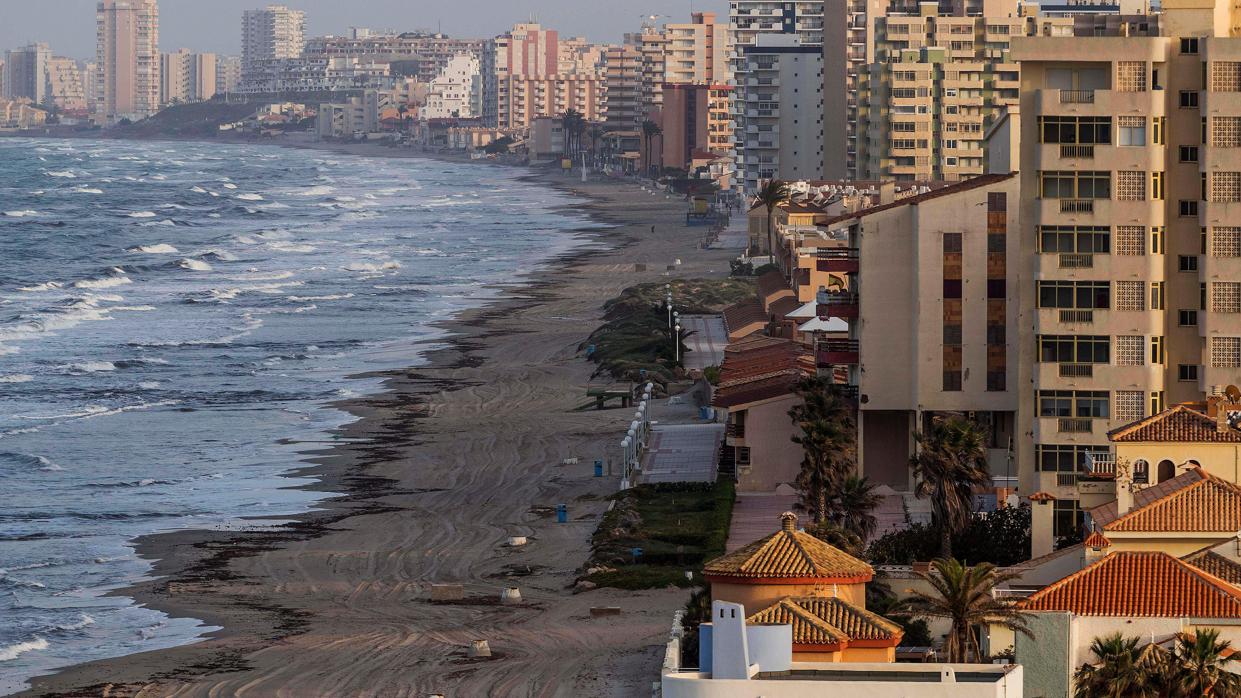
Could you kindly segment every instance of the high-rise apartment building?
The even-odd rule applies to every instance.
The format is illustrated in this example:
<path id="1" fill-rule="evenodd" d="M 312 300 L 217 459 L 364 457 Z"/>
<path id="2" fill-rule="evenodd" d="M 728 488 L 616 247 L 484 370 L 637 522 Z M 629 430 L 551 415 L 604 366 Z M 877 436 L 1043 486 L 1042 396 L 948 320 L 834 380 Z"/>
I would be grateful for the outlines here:
<path id="1" fill-rule="evenodd" d="M 678 84 L 727 84 L 732 76 L 729 60 L 730 44 L 728 25 L 717 23 L 715 13 L 709 12 L 692 13 L 690 23 L 667 23 L 663 31 L 666 44 L 664 50 L 664 82 Z"/>
<path id="2" fill-rule="evenodd" d="M 667 39 L 664 31 L 652 25 L 644 25 L 639 33 L 626 35 L 626 43 L 635 47 L 641 56 L 640 121 L 650 120 L 659 120 L 662 107 L 662 86 L 666 80 L 666 53 Z"/>
<path id="3" fill-rule="evenodd" d="M 605 54 L 605 67 L 604 116 L 609 127 L 624 130 L 631 130 L 639 127 L 646 117 L 643 107 L 642 96 L 642 55 L 638 48 L 629 44 L 608 47 Z"/>
<path id="4" fill-rule="evenodd" d="M 303 53 L 307 58 L 348 58 L 370 64 L 387 63 L 391 65 L 393 75 L 416 77 L 421 83 L 429 83 L 445 71 L 452 60 L 463 53 L 481 59 L 483 41 L 474 39 L 457 39 L 438 33 L 412 32 L 398 34 L 361 31 L 356 30 L 348 36 L 324 36 L 308 38 Z"/>
<path id="5" fill-rule="evenodd" d="M 87 88 L 84 72 L 78 61 L 67 57 L 56 56 L 47 61 L 47 90 L 46 101 L 60 109 L 73 112 L 83 112 L 88 109 Z"/>
<path id="6" fill-rule="evenodd" d="M 154 114 L 159 110 L 160 80 L 159 27 L 157 0 L 100 0 L 97 5 L 97 45 L 96 66 L 98 89 L 97 115 L 104 123 L 113 123 L 122 119 L 138 120 Z"/>
<path id="7" fill-rule="evenodd" d="M 476 56 L 464 53 L 453 58 L 442 73 L 431 81 L 427 89 L 426 103 L 421 113 L 422 118 L 448 118 L 452 117 L 471 118 L 481 116 L 482 96 L 482 89 L 479 60 Z"/>
<path id="8" fill-rule="evenodd" d="M 282 5 L 270 5 L 265 8 L 244 11 L 242 22 L 242 83 L 265 71 L 264 62 L 301 57 L 305 44 L 305 13 Z"/>
<path id="9" fill-rule="evenodd" d="M 822 76 L 823 54 L 821 46 L 804 46 L 794 34 L 759 34 L 755 44 L 739 46 L 740 56 L 738 75 L 744 75 L 744 87 L 739 82 L 733 117 L 743 120 L 744 128 L 738 126 L 735 131 L 737 163 L 744 192 L 754 192 L 766 179 L 816 180 L 823 167 L 823 80 Z"/>
<path id="10" fill-rule="evenodd" d="M 239 56 L 216 55 L 216 80 L 215 93 L 220 94 L 228 94 L 238 91 L 241 81 L 241 74 L 242 62 Z"/>
<path id="11" fill-rule="evenodd" d="M 1124 37 L 1014 38 L 1012 54 L 1020 63 L 1022 84 L 1019 124 L 1021 217 L 1028 232 L 1021 257 L 1033 260 L 1037 280 L 1021 310 L 1032 324 L 1032 335 L 1022 342 L 1020 364 L 1033 366 L 1029 397 L 1021 405 L 1018 453 L 1033 466 L 1022 471 L 1022 490 L 1047 492 L 1056 498 L 1050 507 L 1036 507 L 1035 554 L 1048 550 L 1057 537 L 1080 535 L 1081 516 L 1072 482 L 1109 446 L 1107 431 L 1153 414 L 1170 404 L 1198 400 L 1241 382 L 1241 194 L 1241 39 L 1232 35 L 1241 15 L 1231 6 L 1172 0 L 1164 2 L 1159 36 L 1142 36 L 1137 26 L 1128 27 Z M 1133 473 L 1139 484 L 1154 484 L 1159 473 Z"/>
<path id="12" fill-rule="evenodd" d="M 23 47 L 5 52 L 4 69 L 4 97 L 10 99 L 28 99 L 38 104 L 44 104 L 48 99 L 48 64 L 52 58 L 51 50 L 46 43 L 34 43 Z"/>
<path id="13" fill-rule="evenodd" d="M 535 117 L 558 115 L 571 108 L 583 114 L 588 121 L 603 119 L 604 84 L 602 50 L 577 39 L 566 40 L 563 50 L 558 32 L 533 23 L 516 24 L 511 31 L 486 42 L 482 57 L 483 86 L 483 119 L 487 125 L 504 129 L 529 127 Z"/>
<path id="14" fill-rule="evenodd" d="M 809 88 L 815 100 L 822 100 L 823 74 L 824 0 L 803 0 L 792 2 L 769 0 L 730 0 L 729 28 L 732 68 L 737 89 L 734 100 L 735 148 L 740 186 L 749 193 L 761 180 L 776 177 L 787 179 L 818 179 L 823 168 L 822 104 L 816 106 L 812 119 L 819 133 L 816 145 L 811 146 L 819 162 L 811 168 L 803 159 L 806 146 L 799 142 L 797 157 L 785 157 L 786 165 L 798 164 L 797 173 L 780 169 L 775 161 L 777 154 L 772 152 L 774 131 L 758 131 L 759 122 L 750 123 L 751 118 L 764 120 L 763 127 L 772 126 L 772 106 L 757 107 L 759 102 L 770 106 L 773 102 L 758 99 L 758 95 L 777 96 L 776 84 L 759 82 L 774 79 L 770 66 L 781 62 L 766 60 L 784 52 L 800 55 L 797 59 L 783 62 L 785 66 L 814 64 L 814 78 L 818 84 Z M 808 77 L 798 69 L 788 73 L 799 85 L 789 87 L 788 96 L 797 95 L 798 112 L 810 113 L 809 99 L 800 84 Z M 762 61 L 757 60 L 759 54 L 748 47 L 757 47 L 759 37 L 781 36 L 763 41 L 766 48 L 783 50 L 766 52 Z M 746 151 L 751 142 L 765 152 L 751 156 Z M 797 115 L 795 124 L 800 130 L 806 127 L 805 120 Z M 809 56 L 811 47 L 820 53 L 817 61 Z M 779 84 L 779 96 L 785 96 L 784 84 Z M 791 115 L 791 111 L 784 107 L 781 112 Z M 753 74 L 752 70 L 760 70 L 764 75 Z"/>
<path id="15" fill-rule="evenodd" d="M 203 101 L 211 99 L 216 93 L 218 80 L 216 53 L 194 53 L 184 48 L 174 53 L 161 54 L 161 104 L 168 104 Z"/>

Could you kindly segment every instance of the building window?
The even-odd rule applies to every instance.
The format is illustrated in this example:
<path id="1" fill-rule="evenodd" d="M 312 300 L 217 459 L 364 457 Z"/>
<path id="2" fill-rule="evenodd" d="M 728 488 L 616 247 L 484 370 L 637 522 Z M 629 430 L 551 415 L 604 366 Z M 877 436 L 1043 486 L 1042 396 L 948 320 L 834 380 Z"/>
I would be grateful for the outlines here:
<path id="1" fill-rule="evenodd" d="M 1241 172 L 1213 172 L 1212 176 L 1210 193 L 1212 202 L 1229 203 L 1241 201 Z"/>
<path id="2" fill-rule="evenodd" d="M 1146 229 L 1142 226 L 1116 226 L 1116 254 L 1126 256 L 1140 256 L 1145 255 Z"/>
<path id="3" fill-rule="evenodd" d="M 1158 145 L 1164 145 L 1166 138 L 1166 117 L 1152 117 L 1152 143 Z"/>
<path id="4" fill-rule="evenodd" d="M 1058 539 L 1069 539 L 1077 542 L 1082 537 L 1084 522 L 1084 513 L 1080 508 L 1078 500 L 1067 499 L 1058 499 L 1053 502 L 1053 535 Z"/>
<path id="5" fill-rule="evenodd" d="M 1040 226 L 1040 249 L 1042 253 L 1053 254 L 1108 254 L 1110 250 L 1110 229 L 1106 226 Z"/>
<path id="6" fill-rule="evenodd" d="M 1184 38 L 1180 39 L 1180 52 L 1183 54 L 1199 54 L 1199 38 L 1195 37 L 1191 38 Z"/>
<path id="7" fill-rule="evenodd" d="M 1146 197 L 1145 187 L 1146 173 L 1141 171 L 1131 170 L 1122 170 L 1117 172 L 1116 193 L 1117 200 L 1128 201 L 1143 201 Z"/>
<path id="8" fill-rule="evenodd" d="M 1145 311 L 1147 308 L 1145 300 L 1145 283 L 1141 281 L 1116 281 L 1116 301 L 1115 308 L 1119 311 Z"/>
<path id="9" fill-rule="evenodd" d="M 1215 147 L 1241 147 L 1241 116 L 1216 116 L 1212 118 L 1210 144 Z"/>
<path id="10" fill-rule="evenodd" d="M 1123 366 L 1141 366 L 1145 364 L 1145 337 L 1141 335 L 1120 335 L 1115 338 L 1116 346 L 1116 364 Z"/>
<path id="11" fill-rule="evenodd" d="M 1199 162 L 1199 146 L 1179 146 L 1179 161 L 1182 163 L 1195 163 Z"/>
<path id="12" fill-rule="evenodd" d="M 1151 336 L 1151 365 L 1163 365 L 1166 360 L 1164 337 L 1160 336 Z"/>
<path id="13" fill-rule="evenodd" d="M 1178 271 L 1183 272 L 1198 272 L 1198 257 L 1195 255 L 1178 255 Z"/>
<path id="14" fill-rule="evenodd" d="M 1078 309 L 1107 309 L 1110 305 L 1110 283 L 1105 281 L 1037 281 L 1037 287 L 1039 308 Z"/>
<path id="15" fill-rule="evenodd" d="M 1079 363 L 1106 364 L 1110 362 L 1110 336 L 1070 335 L 1040 335 L 1038 339 L 1038 361 L 1048 363 Z"/>
<path id="16" fill-rule="evenodd" d="M 1198 377 L 1199 369 L 1198 365 L 1178 364 L 1178 381 L 1187 382 L 1198 382 Z"/>
<path id="17" fill-rule="evenodd" d="M 1179 107 L 1185 109 L 1196 109 L 1199 105 L 1199 95 L 1198 91 L 1183 90 L 1179 92 Z"/>
<path id="18" fill-rule="evenodd" d="M 1036 468 L 1042 472 L 1079 472 L 1085 469 L 1086 459 L 1089 454 L 1109 452 L 1109 447 L 1105 445 L 1094 446 L 1088 445 L 1046 444 L 1040 444 L 1036 447 Z"/>
<path id="19" fill-rule="evenodd" d="M 1118 61 L 1116 68 L 1116 91 L 1125 92 L 1145 92 L 1147 88 L 1147 80 L 1146 63 L 1142 61 Z"/>
<path id="20" fill-rule="evenodd" d="M 1110 416 L 1109 393 L 1105 391 L 1055 390 L 1039 390 L 1038 394 L 1039 416 L 1057 418 L 1096 418 L 1105 419 Z"/>
<path id="21" fill-rule="evenodd" d="M 1178 325 L 1182 327 L 1188 327 L 1197 326 L 1198 322 L 1198 310 L 1178 310 Z"/>
<path id="22" fill-rule="evenodd" d="M 1178 207 L 1178 215 L 1181 217 L 1198 217 L 1198 200 L 1180 200 Z"/>
<path id="23" fill-rule="evenodd" d="M 1041 142 L 1052 144 L 1111 144 L 1111 117 L 1102 117 L 1039 116 L 1040 136 Z"/>
<path id="24" fill-rule="evenodd" d="M 1146 118 L 1139 116 L 1118 116 L 1118 146 L 1127 146 L 1140 147 L 1146 145 Z"/>
<path id="25" fill-rule="evenodd" d="M 1165 248 L 1165 226 L 1153 226 L 1151 229 L 1151 254 L 1164 254 Z"/>
<path id="26" fill-rule="evenodd" d="M 1151 294 L 1150 297 L 1150 310 L 1165 310 L 1165 282 L 1160 282 L 1151 282 L 1150 287 Z"/>
<path id="27" fill-rule="evenodd" d="M 1122 423 L 1129 423 L 1142 419 L 1147 395 L 1142 391 L 1116 391 L 1114 400 L 1115 404 L 1115 419 Z"/>
<path id="28" fill-rule="evenodd" d="M 1152 190 L 1152 198 L 1155 200 L 1163 200 L 1165 196 L 1164 172 L 1160 171 L 1151 172 Z"/>
<path id="29" fill-rule="evenodd" d="M 1241 337 L 1210 337 L 1210 350 L 1211 366 L 1218 368 L 1236 368 L 1241 367 Z"/>
<path id="30" fill-rule="evenodd" d="M 1150 394 L 1150 414 L 1154 415 L 1163 411 L 1165 407 L 1165 391 L 1152 391 Z"/>
<path id="31" fill-rule="evenodd" d="M 1211 71 L 1210 90 L 1220 92 L 1236 92 L 1241 91 L 1241 62 L 1233 61 L 1214 61 L 1210 63 Z"/>
<path id="32" fill-rule="evenodd" d="M 1211 311 L 1221 313 L 1241 313 L 1241 282 L 1213 282 L 1211 290 Z"/>
<path id="33" fill-rule="evenodd" d="M 1040 171 L 1040 187 L 1041 197 L 1047 199 L 1108 199 L 1111 195 L 1111 173 L 1107 171 Z"/>

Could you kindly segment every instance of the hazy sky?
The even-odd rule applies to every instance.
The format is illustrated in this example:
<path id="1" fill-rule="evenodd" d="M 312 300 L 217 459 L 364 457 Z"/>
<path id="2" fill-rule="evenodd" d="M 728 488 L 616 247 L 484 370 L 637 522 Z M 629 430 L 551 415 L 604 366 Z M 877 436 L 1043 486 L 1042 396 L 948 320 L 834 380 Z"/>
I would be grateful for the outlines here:
<path id="1" fill-rule="evenodd" d="M 637 29 L 642 14 L 670 14 L 674 21 L 688 21 L 689 11 L 714 11 L 725 18 L 728 0 L 285 0 L 282 4 L 307 11 L 308 35 L 344 34 L 351 25 L 402 30 L 438 28 L 455 37 L 490 37 L 502 32 L 515 22 L 533 18 L 570 36 L 583 35 L 598 42 L 618 42 L 624 32 Z M 0 50 L 35 41 L 47 41 L 56 54 L 82 58 L 94 56 L 95 0 L 0 0 Z M 168 51 L 183 47 L 206 52 L 236 53 L 240 52 L 239 22 L 243 10 L 271 4 L 268 0 L 161 0 L 161 48 Z"/>

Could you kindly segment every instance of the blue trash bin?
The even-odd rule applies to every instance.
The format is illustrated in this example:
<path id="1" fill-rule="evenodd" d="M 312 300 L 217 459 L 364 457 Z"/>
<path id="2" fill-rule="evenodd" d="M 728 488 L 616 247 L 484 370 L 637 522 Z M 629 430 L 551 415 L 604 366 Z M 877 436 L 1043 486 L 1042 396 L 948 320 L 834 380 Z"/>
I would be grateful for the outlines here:
<path id="1" fill-rule="evenodd" d="M 604 465 L 602 460 L 594 460 L 594 477 L 603 477 L 603 465 Z"/>
<path id="2" fill-rule="evenodd" d="M 556 515 L 557 523 L 567 523 L 567 504 L 556 504 Z"/>

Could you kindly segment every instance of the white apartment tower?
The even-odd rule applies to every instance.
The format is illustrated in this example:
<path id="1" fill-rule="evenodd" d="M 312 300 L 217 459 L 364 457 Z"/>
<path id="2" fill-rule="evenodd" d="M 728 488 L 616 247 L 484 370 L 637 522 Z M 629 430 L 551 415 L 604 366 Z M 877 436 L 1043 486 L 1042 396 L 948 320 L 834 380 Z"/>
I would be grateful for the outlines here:
<path id="1" fill-rule="evenodd" d="M 259 72 L 260 62 L 281 59 L 301 57 L 305 43 L 305 13 L 282 5 L 270 5 L 263 9 L 248 10 L 243 13 L 242 32 L 242 75 L 244 80 Z"/>
<path id="2" fill-rule="evenodd" d="M 47 99 L 47 80 L 48 64 L 52 57 L 50 49 L 46 43 L 34 43 L 21 48 L 6 51 L 3 63 L 4 77 L 2 81 L 4 88 L 0 96 L 10 99 L 26 98 L 40 104 Z"/>
<path id="3" fill-rule="evenodd" d="M 790 34 L 758 35 L 756 44 L 741 47 L 741 63 L 746 76 L 745 87 L 736 112 L 745 123 L 735 131 L 741 184 L 746 192 L 754 192 L 766 179 L 813 180 L 819 178 L 823 163 L 823 137 L 822 80 L 823 53 L 820 46 L 802 46 L 798 37 Z"/>
<path id="4" fill-rule="evenodd" d="M 422 113 L 424 118 L 449 118 L 453 117 L 468 118 L 481 116 L 482 100 L 482 80 L 480 72 L 480 62 L 477 57 L 466 53 L 462 53 L 452 58 L 444 69 L 429 85 L 426 105 Z"/>
<path id="5" fill-rule="evenodd" d="M 163 54 L 161 64 L 161 104 L 193 102 L 209 100 L 215 95 L 217 87 L 217 56 L 213 53 L 195 53 L 183 48 L 174 53 Z"/>
<path id="6" fill-rule="evenodd" d="M 114 123 L 122 119 L 139 120 L 154 114 L 159 110 L 160 82 L 160 68 L 158 6 L 156 0 L 101 0 L 97 5 L 97 57 L 98 115 L 104 123 Z"/>

